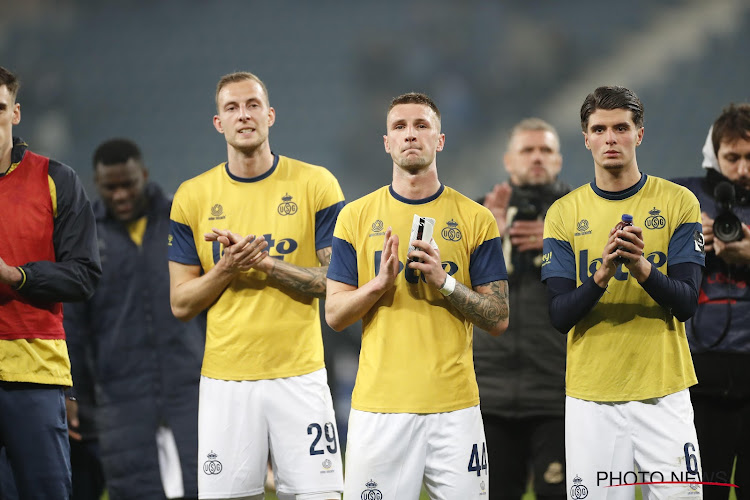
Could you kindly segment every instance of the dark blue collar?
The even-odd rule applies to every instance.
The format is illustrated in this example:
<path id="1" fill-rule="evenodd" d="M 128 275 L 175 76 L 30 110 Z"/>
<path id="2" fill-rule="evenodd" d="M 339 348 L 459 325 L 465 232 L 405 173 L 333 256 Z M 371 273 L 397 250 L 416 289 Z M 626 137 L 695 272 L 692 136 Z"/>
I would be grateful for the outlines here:
<path id="1" fill-rule="evenodd" d="M 415 199 L 408 199 L 396 193 L 392 185 L 389 185 L 389 192 L 395 199 L 404 203 L 414 205 L 427 203 L 437 199 L 444 190 L 445 186 L 441 183 L 439 188 L 436 193 L 426 198 L 414 200 Z"/>
<path id="2" fill-rule="evenodd" d="M 262 174 L 258 176 L 250 178 L 236 176 L 231 173 L 228 167 L 228 162 L 225 163 L 225 170 L 228 176 L 232 179 L 239 182 L 244 182 L 248 183 L 255 182 L 259 181 L 268 177 L 274 172 L 278 164 L 279 160 L 279 156 L 274 154 L 274 160 L 272 166 L 269 170 Z"/>
<path id="3" fill-rule="evenodd" d="M 620 191 L 606 191 L 597 187 L 595 181 L 589 184 L 596 194 L 601 197 L 610 200 L 621 200 L 629 198 L 638 192 L 645 185 L 648 175 L 642 172 L 641 178 L 635 185 Z"/>

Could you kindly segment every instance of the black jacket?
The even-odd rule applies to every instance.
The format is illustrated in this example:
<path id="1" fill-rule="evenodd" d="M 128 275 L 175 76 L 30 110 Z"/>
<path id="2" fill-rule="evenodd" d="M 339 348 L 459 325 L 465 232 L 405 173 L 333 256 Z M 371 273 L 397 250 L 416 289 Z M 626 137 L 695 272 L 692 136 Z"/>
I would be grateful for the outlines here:
<path id="1" fill-rule="evenodd" d="M 132 241 L 125 226 L 108 214 L 100 199 L 94 203 L 103 273 L 98 289 L 88 302 L 65 305 L 65 326 L 68 337 L 74 382 L 80 402 L 84 399 L 86 386 L 95 386 L 95 412 L 102 459 L 110 498 L 163 498 L 155 437 L 158 426 L 165 425 L 173 431 L 180 457 L 186 497 L 197 496 L 197 422 L 199 379 L 205 336 L 205 323 L 196 320 L 183 324 L 172 316 L 169 298 L 169 279 L 167 253 L 170 201 L 156 185 L 150 184 L 145 187 L 148 199 L 147 224 L 141 248 Z"/>
<path id="2" fill-rule="evenodd" d="M 493 337 L 479 329 L 475 329 L 474 342 L 474 358 L 482 412 L 503 417 L 564 416 L 566 338 L 552 327 L 549 319 L 546 287 L 541 281 L 541 251 L 515 252 L 511 250 L 505 259 L 510 261 L 508 273 L 510 317 L 508 330 L 499 337 Z M 537 215 L 544 215 L 553 202 L 571 190 L 566 184 L 558 181 L 550 185 L 535 187 L 513 187 L 510 206 L 518 207 L 518 216 L 533 218 Z"/>
<path id="3" fill-rule="evenodd" d="M 699 383 L 691 391 L 707 395 L 748 398 L 750 393 L 750 265 L 729 265 L 711 251 L 706 256 L 706 265 L 700 289 L 698 309 L 693 317 L 685 323 L 688 338 Z M 714 196 L 714 190 L 717 184 L 728 179 L 715 170 L 708 170 L 706 176 L 676 179 L 672 181 L 689 188 L 700 201 L 702 211 L 714 220 L 721 210 Z M 750 192 L 735 185 L 735 205 L 732 211 L 744 224 L 750 224 Z"/>

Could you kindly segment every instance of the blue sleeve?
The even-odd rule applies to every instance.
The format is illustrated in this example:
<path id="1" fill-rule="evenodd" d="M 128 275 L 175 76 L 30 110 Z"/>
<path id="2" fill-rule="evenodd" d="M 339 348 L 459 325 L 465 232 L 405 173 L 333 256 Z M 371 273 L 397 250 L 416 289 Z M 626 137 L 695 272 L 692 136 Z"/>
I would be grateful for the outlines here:
<path id="1" fill-rule="evenodd" d="M 705 256 L 703 236 L 701 223 L 696 222 L 683 224 L 678 227 L 671 238 L 668 247 L 668 266 L 682 263 L 691 262 L 699 265 L 705 267 Z"/>
<path id="2" fill-rule="evenodd" d="M 23 280 L 16 290 L 28 299 L 44 302 L 72 302 L 86 300 L 93 295 L 102 273 L 96 229 L 96 221 L 89 201 L 74 169 L 50 159 L 48 173 L 54 184 L 57 207 L 57 215 L 54 219 L 52 236 L 56 260 L 29 262 L 19 267 L 23 276 Z M 51 190 L 47 195 L 52 196 Z M 10 236 L 2 235 L 5 239 Z"/>
<path id="3" fill-rule="evenodd" d="M 656 267 L 652 267 L 652 272 L 642 286 L 657 303 L 670 310 L 678 320 L 685 321 L 691 317 L 697 308 L 698 289 L 701 279 L 701 267 L 691 262 L 668 267 L 669 278 L 660 272 Z M 574 280 L 557 277 L 552 277 L 547 280 L 550 319 L 553 326 L 562 333 L 566 333 L 594 307 L 605 291 L 597 285 L 592 277 L 583 282 L 581 286 L 576 289 Z"/>
<path id="4" fill-rule="evenodd" d="M 567 334 L 569 330 L 589 312 L 596 304 L 606 290 L 598 286 L 592 276 L 583 282 L 581 286 L 576 288 L 576 280 L 552 276 L 547 279 L 549 314 L 553 327 L 563 334 Z"/>
<path id="5" fill-rule="evenodd" d="M 641 285 L 646 292 L 660 305 L 668 309 L 678 320 L 683 322 L 691 318 L 697 309 L 699 289 L 702 276 L 702 269 L 700 265 L 690 262 L 668 266 L 669 277 L 660 272 L 656 266 L 652 266 L 649 276 Z"/>
<path id="6" fill-rule="evenodd" d="M 553 277 L 558 277 L 573 280 L 574 284 L 576 283 L 576 268 L 574 252 L 569 242 L 552 238 L 545 238 L 543 242 L 543 255 L 541 271 L 541 280 L 545 281 Z"/>
<path id="7" fill-rule="evenodd" d="M 344 206 L 344 202 L 342 201 L 329 207 L 316 212 L 315 219 L 315 228 L 316 250 L 332 246 L 331 240 L 332 241 L 335 224 L 339 213 Z"/>
<path id="8" fill-rule="evenodd" d="M 188 265 L 201 265 L 201 264 L 194 241 L 192 229 L 187 225 L 179 223 L 170 219 L 170 232 L 168 240 L 168 260 Z"/>
<path id="9" fill-rule="evenodd" d="M 508 278 L 502 247 L 502 240 L 498 237 L 485 241 L 479 245 L 471 255 L 470 258 L 469 270 L 472 287 L 500 280 L 507 280 Z"/>
<path id="10" fill-rule="evenodd" d="M 354 286 L 358 288 L 359 282 L 358 277 L 357 258 L 356 251 L 350 243 L 340 238 L 332 237 L 332 249 L 331 260 L 327 274 L 327 278 Z"/>

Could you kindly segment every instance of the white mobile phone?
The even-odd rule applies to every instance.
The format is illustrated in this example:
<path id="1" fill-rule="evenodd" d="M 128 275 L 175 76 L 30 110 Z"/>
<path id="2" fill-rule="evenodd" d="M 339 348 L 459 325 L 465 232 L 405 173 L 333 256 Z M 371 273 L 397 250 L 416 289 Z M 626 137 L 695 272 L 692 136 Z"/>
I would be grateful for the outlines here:
<path id="1" fill-rule="evenodd" d="M 435 222 L 435 219 L 427 217 L 421 217 L 415 213 L 413 220 L 409 241 L 418 240 L 427 242 L 429 244 L 432 239 Z M 407 255 L 417 248 L 411 245 L 410 245 L 407 252 Z"/>

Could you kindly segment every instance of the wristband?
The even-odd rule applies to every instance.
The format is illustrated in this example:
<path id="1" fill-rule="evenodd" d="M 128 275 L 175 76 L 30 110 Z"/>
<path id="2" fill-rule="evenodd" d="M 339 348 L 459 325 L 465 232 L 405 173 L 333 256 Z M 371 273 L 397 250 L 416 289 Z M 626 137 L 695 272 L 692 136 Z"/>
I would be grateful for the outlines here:
<path id="1" fill-rule="evenodd" d="M 15 268 L 20 272 L 21 276 L 21 278 L 15 283 L 10 286 L 15 290 L 19 290 L 25 285 L 26 281 L 26 274 L 22 267 L 18 266 Z"/>
<path id="2" fill-rule="evenodd" d="M 439 290 L 440 293 L 445 296 L 449 296 L 454 292 L 456 284 L 456 279 L 449 275 L 447 275 L 445 282 Z"/>

